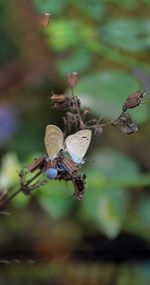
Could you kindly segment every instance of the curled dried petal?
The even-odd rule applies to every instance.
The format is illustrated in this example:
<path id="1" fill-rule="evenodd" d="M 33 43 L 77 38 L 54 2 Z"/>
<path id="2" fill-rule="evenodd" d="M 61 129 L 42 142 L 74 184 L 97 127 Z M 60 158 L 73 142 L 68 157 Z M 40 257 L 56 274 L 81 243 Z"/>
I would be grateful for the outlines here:
<path id="1" fill-rule="evenodd" d="M 114 125 L 120 128 L 123 133 L 128 134 L 132 134 L 138 131 L 138 128 L 135 122 L 131 117 L 129 113 L 122 113 L 113 124 Z"/>
<path id="2" fill-rule="evenodd" d="M 44 165 L 45 158 L 38 158 L 34 160 L 27 168 L 29 172 L 32 172 L 36 170 L 37 169 L 41 169 Z"/>
<path id="3" fill-rule="evenodd" d="M 70 108 L 71 110 L 75 110 L 77 105 L 79 108 L 80 106 L 80 100 L 75 96 L 70 96 L 70 97 L 64 94 L 56 95 L 58 94 L 53 94 L 50 98 L 53 103 L 55 108 L 66 109 Z"/>

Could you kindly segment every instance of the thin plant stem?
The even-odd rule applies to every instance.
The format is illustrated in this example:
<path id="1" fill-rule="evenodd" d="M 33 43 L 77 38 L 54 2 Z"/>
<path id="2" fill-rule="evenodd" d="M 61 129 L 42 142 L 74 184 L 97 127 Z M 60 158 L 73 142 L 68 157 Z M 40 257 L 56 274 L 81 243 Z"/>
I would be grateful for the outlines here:
<path id="1" fill-rule="evenodd" d="M 3 201 L 0 205 L 0 211 L 4 206 L 5 208 L 5 205 L 9 202 L 15 197 L 22 191 L 22 185 L 20 188 L 13 193 Z M 38 173 L 29 180 L 27 182 L 24 186 L 27 186 L 31 183 L 42 173 L 40 169 L 40 171 Z M 32 188 L 31 192 L 33 190 Z"/>

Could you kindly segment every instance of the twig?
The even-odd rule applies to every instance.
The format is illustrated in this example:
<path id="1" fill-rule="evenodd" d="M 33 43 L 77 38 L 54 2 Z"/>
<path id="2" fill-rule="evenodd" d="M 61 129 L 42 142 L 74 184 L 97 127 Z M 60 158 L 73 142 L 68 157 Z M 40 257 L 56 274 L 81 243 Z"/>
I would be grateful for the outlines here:
<path id="1" fill-rule="evenodd" d="M 31 183 L 42 173 L 40 169 L 40 171 L 38 173 L 29 180 L 28 180 L 26 184 L 22 185 L 21 186 L 21 187 L 5 199 L 0 205 L 0 210 L 4 208 L 7 203 L 9 202 L 21 192 L 23 191 L 23 187 L 26 186 L 27 186 Z M 32 188 L 31 191 L 33 190 Z"/>

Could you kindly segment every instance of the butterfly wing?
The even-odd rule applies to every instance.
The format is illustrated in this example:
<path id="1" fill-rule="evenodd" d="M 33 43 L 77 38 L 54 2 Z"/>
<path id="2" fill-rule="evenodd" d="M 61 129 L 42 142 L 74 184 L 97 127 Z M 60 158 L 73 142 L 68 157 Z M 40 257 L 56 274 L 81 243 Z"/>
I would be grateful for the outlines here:
<path id="1" fill-rule="evenodd" d="M 54 160 L 52 159 L 56 158 L 61 149 L 65 148 L 64 147 L 63 142 L 64 144 L 64 137 L 62 132 L 60 128 L 54 125 L 47 125 L 45 133 L 44 144 L 45 142 L 45 148 L 48 155 L 49 159 Z"/>
<path id="2" fill-rule="evenodd" d="M 92 134 L 91 130 L 85 129 L 87 130 L 81 130 L 72 135 L 70 135 L 66 138 L 65 142 L 67 150 L 71 157 L 74 162 L 79 164 L 82 163 L 82 160 L 86 153 L 88 149 L 89 145 L 91 141 L 91 138 Z"/>

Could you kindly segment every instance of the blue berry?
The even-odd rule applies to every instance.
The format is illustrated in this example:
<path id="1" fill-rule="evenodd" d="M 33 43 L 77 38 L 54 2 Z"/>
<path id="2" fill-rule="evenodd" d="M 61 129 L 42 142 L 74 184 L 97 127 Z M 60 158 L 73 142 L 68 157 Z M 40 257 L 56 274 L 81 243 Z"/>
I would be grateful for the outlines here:
<path id="1" fill-rule="evenodd" d="M 46 172 L 46 174 L 49 179 L 53 179 L 56 178 L 57 174 L 57 169 L 53 168 L 48 168 Z"/>

